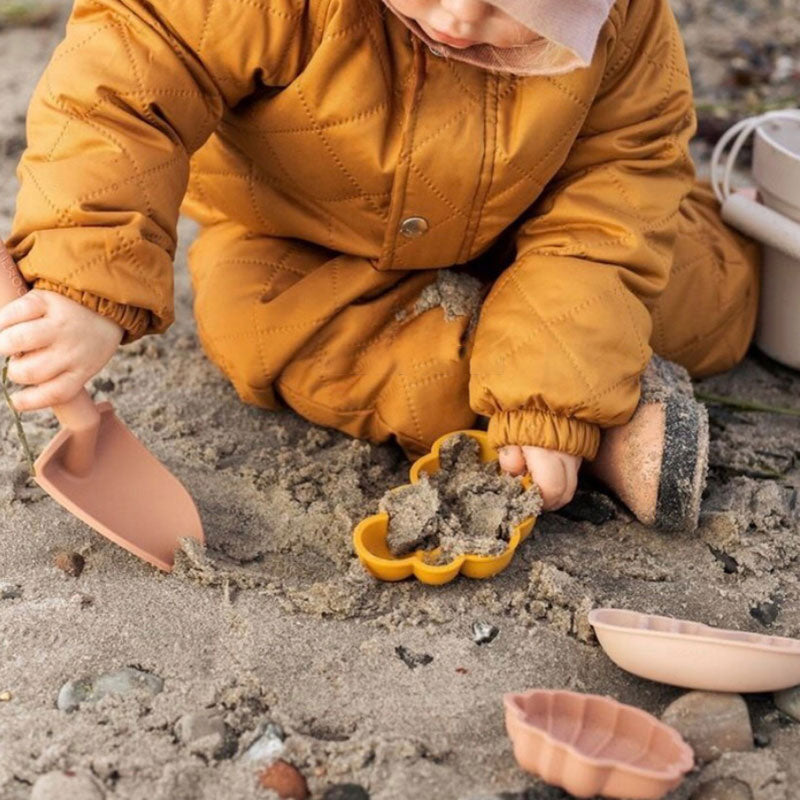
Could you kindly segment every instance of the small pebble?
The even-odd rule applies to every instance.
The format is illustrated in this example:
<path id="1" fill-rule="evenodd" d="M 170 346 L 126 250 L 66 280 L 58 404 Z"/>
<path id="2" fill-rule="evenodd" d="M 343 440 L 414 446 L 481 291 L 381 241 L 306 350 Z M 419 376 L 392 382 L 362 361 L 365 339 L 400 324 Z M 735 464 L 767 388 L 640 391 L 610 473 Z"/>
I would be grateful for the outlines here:
<path id="1" fill-rule="evenodd" d="M 760 603 L 750 609 L 750 615 L 757 620 L 764 626 L 769 626 L 776 620 L 780 610 L 780 605 L 777 600 L 772 599 Z"/>
<path id="2" fill-rule="evenodd" d="M 125 694 L 137 691 L 144 691 L 152 695 L 160 693 L 163 688 L 163 680 L 154 674 L 133 668 L 127 667 L 118 671 L 101 675 L 95 678 L 88 678 L 67 682 L 60 689 L 56 705 L 59 710 L 69 712 L 76 710 L 81 702 L 95 703 L 108 694 Z"/>
<path id="3" fill-rule="evenodd" d="M 756 732 L 754 735 L 754 742 L 755 746 L 761 748 L 769 746 L 771 742 L 771 738 L 769 734 L 762 732 Z"/>
<path id="4" fill-rule="evenodd" d="M 0 600 L 19 599 L 22 595 L 22 589 L 19 585 L 6 582 L 0 582 Z"/>
<path id="5" fill-rule="evenodd" d="M 322 800 L 370 800 L 370 795 L 362 786 L 352 783 L 334 785 L 328 788 L 323 795 Z"/>
<path id="6" fill-rule="evenodd" d="M 715 548 L 708 544 L 709 549 L 716 559 L 722 564 L 724 572 L 727 574 L 734 574 L 738 573 L 739 567 L 737 560 L 728 554 Z"/>
<path id="7" fill-rule="evenodd" d="M 285 738 L 285 734 L 280 725 L 270 722 L 265 727 L 264 731 L 249 747 L 242 756 L 245 761 L 273 761 L 279 758 L 282 754 L 285 748 L 284 742 Z"/>
<path id="8" fill-rule="evenodd" d="M 78 592 L 71 595 L 69 599 L 70 603 L 79 607 L 80 608 L 86 608 L 92 605 L 94 601 L 93 596 L 83 593 Z"/>
<path id="9" fill-rule="evenodd" d="M 782 54 L 775 59 L 774 68 L 769 78 L 771 83 L 779 83 L 791 79 L 798 72 L 800 72 L 800 63 L 796 63 L 794 59 L 787 54 Z"/>
<path id="10" fill-rule="evenodd" d="M 800 721 L 800 686 L 794 686 L 774 693 L 773 698 L 778 709 L 795 720 Z"/>
<path id="11" fill-rule="evenodd" d="M 109 378 L 104 378 L 98 377 L 93 380 L 92 384 L 95 389 L 102 392 L 107 393 L 113 392 L 116 387 L 114 381 Z"/>
<path id="12" fill-rule="evenodd" d="M 698 760 L 710 761 L 729 751 L 745 751 L 754 749 L 753 735 L 747 706 L 742 696 L 734 694 L 694 691 L 683 695 L 668 706 L 661 717 L 664 722 L 676 729 L 693 749 Z"/>
<path id="13" fill-rule="evenodd" d="M 478 795 L 471 795 L 465 800 L 507 800 L 500 795 L 492 794 L 494 795 L 483 794 Z M 517 795 L 519 796 L 513 800 L 518 800 L 518 798 L 524 798 L 524 795 Z M 545 792 L 549 787 L 545 787 Z"/>
<path id="14" fill-rule="evenodd" d="M 188 350 L 192 349 L 195 345 L 195 341 L 193 337 L 188 335 L 184 335 L 177 337 L 174 343 L 175 348 L 179 350 Z"/>
<path id="15" fill-rule="evenodd" d="M 79 774 L 69 771 L 53 771 L 45 774 L 37 778 L 31 791 L 30 800 L 103 800 L 104 792 L 92 778 L 84 774 Z"/>
<path id="16" fill-rule="evenodd" d="M 734 778 L 719 778 L 702 784 L 691 796 L 691 800 L 753 800 L 750 788 L 744 783 Z"/>
<path id="17" fill-rule="evenodd" d="M 69 575 L 76 578 L 80 576 L 85 566 L 85 560 L 83 556 L 78 553 L 64 550 L 60 550 L 54 554 L 54 563 L 57 568 Z"/>
<path id="18" fill-rule="evenodd" d="M 203 754 L 209 757 L 218 757 L 227 751 L 226 745 L 229 739 L 226 725 L 221 715 L 211 710 L 205 710 L 199 712 L 184 714 L 175 725 L 175 731 L 179 739 L 193 753 Z"/>
<path id="19" fill-rule="evenodd" d="M 146 358 L 151 359 L 157 359 L 161 357 L 161 350 L 159 346 L 154 342 L 148 341 L 145 345 L 143 349 L 143 354 Z"/>
<path id="20" fill-rule="evenodd" d="M 0 702 L 9 702 L 12 698 L 12 693 L 8 690 L 0 692 Z"/>
<path id="21" fill-rule="evenodd" d="M 308 787 L 305 779 L 295 767 L 284 761 L 278 760 L 259 773 L 259 783 L 262 788 L 270 789 L 277 793 L 281 800 L 305 800 L 308 796 Z"/>
<path id="22" fill-rule="evenodd" d="M 488 644 L 494 640 L 499 633 L 499 628 L 485 621 L 475 621 L 472 626 L 472 637 L 474 642 L 478 645 Z"/>
<path id="23" fill-rule="evenodd" d="M 433 660 L 433 656 L 426 653 L 416 653 L 401 645 L 400 645 L 394 648 L 396 654 L 410 669 L 414 669 L 418 666 L 424 666 L 430 664 Z"/>

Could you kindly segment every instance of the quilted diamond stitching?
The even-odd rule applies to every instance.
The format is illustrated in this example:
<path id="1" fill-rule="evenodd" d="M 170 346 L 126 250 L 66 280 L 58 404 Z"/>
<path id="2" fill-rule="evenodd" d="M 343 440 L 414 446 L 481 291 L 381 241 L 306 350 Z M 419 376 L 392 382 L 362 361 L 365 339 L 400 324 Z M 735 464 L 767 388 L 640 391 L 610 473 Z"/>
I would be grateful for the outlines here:
<path id="1" fill-rule="evenodd" d="M 419 143 L 414 143 L 409 158 L 409 168 L 416 176 L 421 184 L 425 186 L 442 202 L 451 209 L 450 213 L 438 220 L 429 220 L 428 235 L 457 217 L 468 219 L 467 215 L 458 203 L 448 198 L 441 189 L 435 186 L 427 175 L 419 168 L 418 163 L 422 151 L 430 148 L 432 142 L 442 136 L 449 127 L 460 119 L 465 112 L 463 108 L 457 110 L 451 117 L 438 125 L 434 131 Z M 403 266 L 398 257 L 404 249 L 416 244 L 413 239 L 395 240 L 394 253 L 394 263 Z M 448 65 L 452 71 L 452 65 Z"/>
<path id="2" fill-rule="evenodd" d="M 215 0 L 209 0 L 204 13 L 204 17 L 199 40 L 196 48 L 199 53 L 203 52 L 206 37 L 210 18 L 212 14 L 215 3 Z"/>
<path id="3" fill-rule="evenodd" d="M 496 354 L 492 360 L 492 370 L 473 371 L 473 375 L 484 379 L 491 375 L 498 375 L 500 369 L 505 367 L 507 363 L 515 354 L 524 349 L 532 342 L 539 338 L 544 322 L 535 321 L 527 335 L 517 338 L 514 345 L 504 350 L 502 354 Z M 547 320 L 550 325 L 559 325 L 572 320 L 575 316 L 608 299 L 616 295 L 616 291 L 610 287 L 586 299 L 563 311 L 559 314 Z"/>
<path id="4" fill-rule="evenodd" d="M 324 132 L 320 130 L 316 127 L 316 120 L 311 110 L 308 102 L 298 80 L 297 85 L 297 95 L 301 102 L 304 111 L 314 126 L 313 130 L 318 136 L 326 150 L 340 170 L 350 183 L 359 193 L 359 194 L 376 213 L 383 217 L 384 213 L 380 206 L 373 202 L 372 197 L 367 194 L 363 188 L 344 164 L 342 160 L 335 151 L 325 136 Z"/>
<path id="5" fill-rule="evenodd" d="M 298 3 L 298 8 L 296 12 L 290 14 L 274 8 L 273 6 L 267 3 L 263 3 L 256 0 L 230 0 L 230 2 L 237 2 L 242 5 L 250 7 L 285 20 L 293 21 L 302 15 L 305 3 Z"/>
<path id="6" fill-rule="evenodd" d="M 127 239 L 120 233 L 119 229 L 112 229 L 119 243 L 98 256 L 81 262 L 78 266 L 66 275 L 61 282 L 66 284 L 75 277 L 96 264 L 107 263 L 109 258 L 123 253 L 132 257 L 134 249 L 141 240 L 133 239 Z M 147 287 L 151 289 L 155 295 L 161 295 L 160 290 L 153 283 L 151 278 L 143 271 L 143 267 L 140 262 L 134 260 L 133 265 L 135 270 Z"/>
<path id="7" fill-rule="evenodd" d="M 558 335 L 550 324 L 548 324 L 536 307 L 526 290 L 525 286 L 518 278 L 516 274 L 511 275 L 510 282 L 514 284 L 518 291 L 519 295 L 534 315 L 542 327 L 548 331 L 556 343 L 575 373 L 577 377 L 585 387 L 587 392 L 591 395 L 592 391 L 592 386 L 580 367 L 578 361 L 573 352 L 567 345 L 565 341 Z"/>
<path id="8" fill-rule="evenodd" d="M 73 119 L 69 118 L 65 119 L 58 135 L 45 155 L 44 161 L 49 162 L 52 160 L 52 156 L 62 139 Z"/>
<path id="9" fill-rule="evenodd" d="M 59 227 L 69 222 L 70 217 L 66 210 L 58 206 L 51 198 L 41 185 L 35 173 L 27 163 L 23 163 L 21 167 L 38 190 L 44 200 L 56 216 Z"/>
<path id="10" fill-rule="evenodd" d="M 462 208 L 456 205 L 453 201 L 449 200 L 442 190 L 435 185 L 428 175 L 422 172 L 418 166 L 412 161 L 409 166 L 411 171 L 418 177 L 419 181 L 427 187 L 441 202 L 449 207 L 453 213 L 453 216 L 462 216 L 465 220 L 469 217 Z"/>
<path id="11" fill-rule="evenodd" d="M 525 169 L 514 163 L 507 153 L 502 152 L 505 164 L 512 166 L 522 173 L 521 177 L 507 185 L 501 191 L 494 194 L 488 199 L 495 203 L 513 190 L 524 180 L 529 180 L 535 184 L 541 180 L 541 168 L 562 146 L 565 140 L 574 136 L 576 130 L 580 129 L 583 118 L 579 115 L 572 124 L 568 126 L 558 138 L 552 147 L 537 160 L 531 168 Z"/>
<path id="12" fill-rule="evenodd" d="M 587 113 L 590 111 L 590 105 L 581 98 L 561 80 L 553 76 L 544 76 L 546 81 L 547 82 L 557 89 L 576 105 Z"/>
<path id="13" fill-rule="evenodd" d="M 390 71 L 382 56 L 382 49 L 371 23 L 373 16 L 366 8 L 362 13 L 364 19 L 368 21 L 365 27 L 365 29 L 378 59 L 383 76 L 384 86 L 385 90 L 390 91 L 392 84 L 390 75 Z M 359 5 L 363 7 L 363 3 L 359 0 Z M 386 11 L 382 6 L 381 10 Z"/>
<path id="14" fill-rule="evenodd" d="M 63 46 L 59 45 L 53 55 L 52 62 L 56 63 L 71 53 L 82 49 L 93 39 L 112 27 L 113 23 L 110 22 L 105 24 L 93 27 L 91 31 L 82 39 L 68 46 Z M 99 3 L 93 5 L 99 10 L 104 11 L 105 7 Z M 76 23 L 69 22 L 69 26 L 72 31 L 76 27 Z"/>
<path id="15" fill-rule="evenodd" d="M 316 127 L 321 130 L 327 130 L 344 126 L 353 122 L 360 122 L 368 117 L 373 116 L 382 110 L 388 109 L 388 105 L 387 101 L 383 100 L 369 108 L 348 116 L 329 122 L 317 122 Z M 266 137 L 270 135 L 289 134 L 309 132 L 314 132 L 314 125 L 306 126 L 286 128 L 271 128 L 264 126 L 259 126 L 257 130 L 251 131 Z"/>
<path id="16" fill-rule="evenodd" d="M 462 90 L 466 98 L 474 105 L 482 110 L 483 106 L 483 97 L 473 92 L 463 81 L 459 74 L 458 69 L 453 63 L 452 60 L 445 59 L 444 63 L 450 72 L 453 78 Z"/>
<path id="17" fill-rule="evenodd" d="M 106 128 L 91 121 L 90 114 L 82 115 L 77 114 L 68 107 L 55 95 L 49 82 L 47 72 L 45 72 L 45 78 L 43 82 L 51 102 L 65 114 L 85 124 L 117 147 L 126 157 L 129 161 L 136 177 L 139 181 L 146 204 L 148 216 L 153 216 L 153 210 L 150 196 L 146 189 L 146 182 L 141 182 L 141 167 L 125 146 L 122 140 L 115 136 Z M 96 115 L 97 110 L 105 105 L 108 101 L 96 103 L 92 108 L 92 116 Z M 48 198 L 50 206 L 56 206 L 54 202 Z M 44 189 L 37 183 L 37 186 L 44 195 Z"/>
<path id="18" fill-rule="evenodd" d="M 290 194 L 297 190 L 291 171 L 284 166 L 283 161 L 270 143 L 269 136 L 256 132 L 258 136 L 264 143 L 265 148 L 269 151 L 272 160 L 270 163 L 277 166 L 286 178 L 285 182 L 274 175 L 270 175 L 270 179 L 263 179 L 264 183 L 273 183 L 286 189 Z M 378 192 L 366 192 L 358 185 L 355 192 L 325 196 L 320 192 L 315 194 L 313 200 L 320 202 L 341 202 L 365 198 L 382 198 L 390 196 L 390 192 L 386 191 Z M 307 128 L 303 132 L 314 133 L 313 128 Z M 383 212 L 380 217 L 385 218 L 387 212 Z"/>
<path id="19" fill-rule="evenodd" d="M 88 200 L 99 198 L 111 190 L 135 181 L 141 176 L 146 176 L 155 174 L 170 167 L 182 158 L 177 154 L 172 157 L 149 168 L 145 169 L 138 175 L 132 175 L 126 178 L 116 181 L 112 184 L 107 184 L 75 197 L 73 205 L 76 206 Z"/>
<path id="20" fill-rule="evenodd" d="M 427 146 L 429 142 L 435 139 L 442 134 L 453 125 L 457 124 L 468 112 L 468 108 L 463 108 L 441 125 L 429 135 L 415 143 L 412 155 Z"/>

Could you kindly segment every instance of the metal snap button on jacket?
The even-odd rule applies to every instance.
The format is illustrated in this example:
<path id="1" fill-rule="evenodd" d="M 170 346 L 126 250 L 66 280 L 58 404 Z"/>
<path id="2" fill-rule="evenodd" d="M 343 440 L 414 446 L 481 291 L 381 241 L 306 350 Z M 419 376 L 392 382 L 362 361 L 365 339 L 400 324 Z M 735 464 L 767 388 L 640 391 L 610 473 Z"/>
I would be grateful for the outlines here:
<path id="1" fill-rule="evenodd" d="M 400 231 L 403 236 L 410 238 L 414 238 L 422 235 L 427 231 L 429 226 L 428 222 L 424 217 L 416 216 L 412 216 L 403 220 L 400 225 Z"/>

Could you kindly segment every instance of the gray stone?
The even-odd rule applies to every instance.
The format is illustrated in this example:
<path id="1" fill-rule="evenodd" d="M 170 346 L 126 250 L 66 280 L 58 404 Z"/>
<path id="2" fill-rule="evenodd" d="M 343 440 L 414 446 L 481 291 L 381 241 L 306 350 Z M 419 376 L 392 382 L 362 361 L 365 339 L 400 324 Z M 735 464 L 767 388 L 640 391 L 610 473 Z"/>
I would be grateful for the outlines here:
<path id="1" fill-rule="evenodd" d="M 730 782 L 734 780 L 749 788 L 754 800 L 794 800 L 797 792 L 792 792 L 784 768 L 769 750 L 761 749 L 748 752 L 726 752 L 716 760 L 705 766 L 698 777 L 697 784 L 702 787 L 705 783 L 711 783 L 713 788 L 718 788 L 714 782 L 719 781 L 721 785 L 731 791 L 738 790 L 741 796 L 741 788 Z M 732 798 L 740 800 L 740 797 L 734 794 Z M 723 781 L 729 781 L 727 787 Z"/>
<path id="2" fill-rule="evenodd" d="M 0 581 L 0 600 L 19 599 L 22 595 L 22 589 L 19 585 L 10 583 L 8 582 Z"/>
<path id="3" fill-rule="evenodd" d="M 747 706 L 741 695 L 733 694 L 695 691 L 685 694 L 669 705 L 662 715 L 662 720 L 677 730 L 694 750 L 696 758 L 700 761 L 710 761 L 729 751 L 744 751 L 753 749 L 753 735 Z"/>
<path id="4" fill-rule="evenodd" d="M 370 795 L 362 786 L 352 783 L 334 785 L 326 789 L 321 800 L 370 800 Z"/>
<path id="5" fill-rule="evenodd" d="M 773 697 L 775 704 L 782 712 L 800 722 L 800 686 L 796 686 L 774 693 Z"/>
<path id="6" fill-rule="evenodd" d="M 734 778 L 728 778 L 726 777 L 713 780 L 702 784 L 691 796 L 691 800 L 753 800 L 753 796 L 748 785 Z"/>
<path id="7" fill-rule="evenodd" d="M 223 719 L 218 713 L 210 710 L 205 710 L 198 712 L 186 714 L 179 719 L 175 727 L 176 734 L 182 743 L 186 745 L 191 752 L 205 755 L 209 757 L 219 757 L 225 753 L 229 737 L 227 728 Z"/>
<path id="8" fill-rule="evenodd" d="M 472 626 L 472 637 L 474 642 L 479 645 L 491 643 L 497 636 L 500 629 L 488 622 L 479 620 L 474 622 Z"/>
<path id="9" fill-rule="evenodd" d="M 285 734 L 280 725 L 271 722 L 266 724 L 262 733 L 248 748 L 244 753 L 242 757 L 245 761 L 258 762 L 271 762 L 278 759 L 282 754 L 285 748 L 284 742 Z"/>
<path id="10" fill-rule="evenodd" d="M 772 739 L 771 735 L 765 732 L 758 731 L 754 733 L 754 743 L 756 747 L 761 748 L 768 747 L 771 743 Z"/>
<path id="11" fill-rule="evenodd" d="M 138 691 L 153 695 L 160 693 L 163 688 L 163 680 L 154 674 L 129 667 L 126 667 L 118 671 L 67 682 L 60 689 L 56 704 L 59 710 L 67 712 L 76 710 L 81 702 L 95 703 L 105 696 L 112 694 L 127 694 Z"/>
<path id="12" fill-rule="evenodd" d="M 31 792 L 30 800 L 103 800 L 104 792 L 92 778 L 88 775 L 71 772 L 54 771 L 45 774 L 36 779 Z"/>

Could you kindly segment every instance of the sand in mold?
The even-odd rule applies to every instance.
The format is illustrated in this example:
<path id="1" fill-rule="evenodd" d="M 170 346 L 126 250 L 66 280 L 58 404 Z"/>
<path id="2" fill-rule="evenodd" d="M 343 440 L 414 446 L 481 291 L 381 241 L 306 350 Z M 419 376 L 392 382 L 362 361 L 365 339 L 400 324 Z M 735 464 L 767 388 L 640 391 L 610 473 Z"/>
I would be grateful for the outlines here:
<path id="1" fill-rule="evenodd" d="M 449 438 L 440 448 L 440 471 L 429 475 L 422 473 L 419 482 L 388 491 L 381 499 L 379 507 L 389 515 L 387 543 L 394 555 L 401 556 L 419 549 L 436 551 L 430 557 L 431 564 L 446 564 L 461 554 L 498 555 L 505 550 L 513 529 L 527 518 L 538 516 L 542 506 L 541 494 L 534 485 L 527 491 L 520 478 L 500 473 L 496 461 L 481 463 L 479 442 L 466 434 L 458 434 Z"/>

